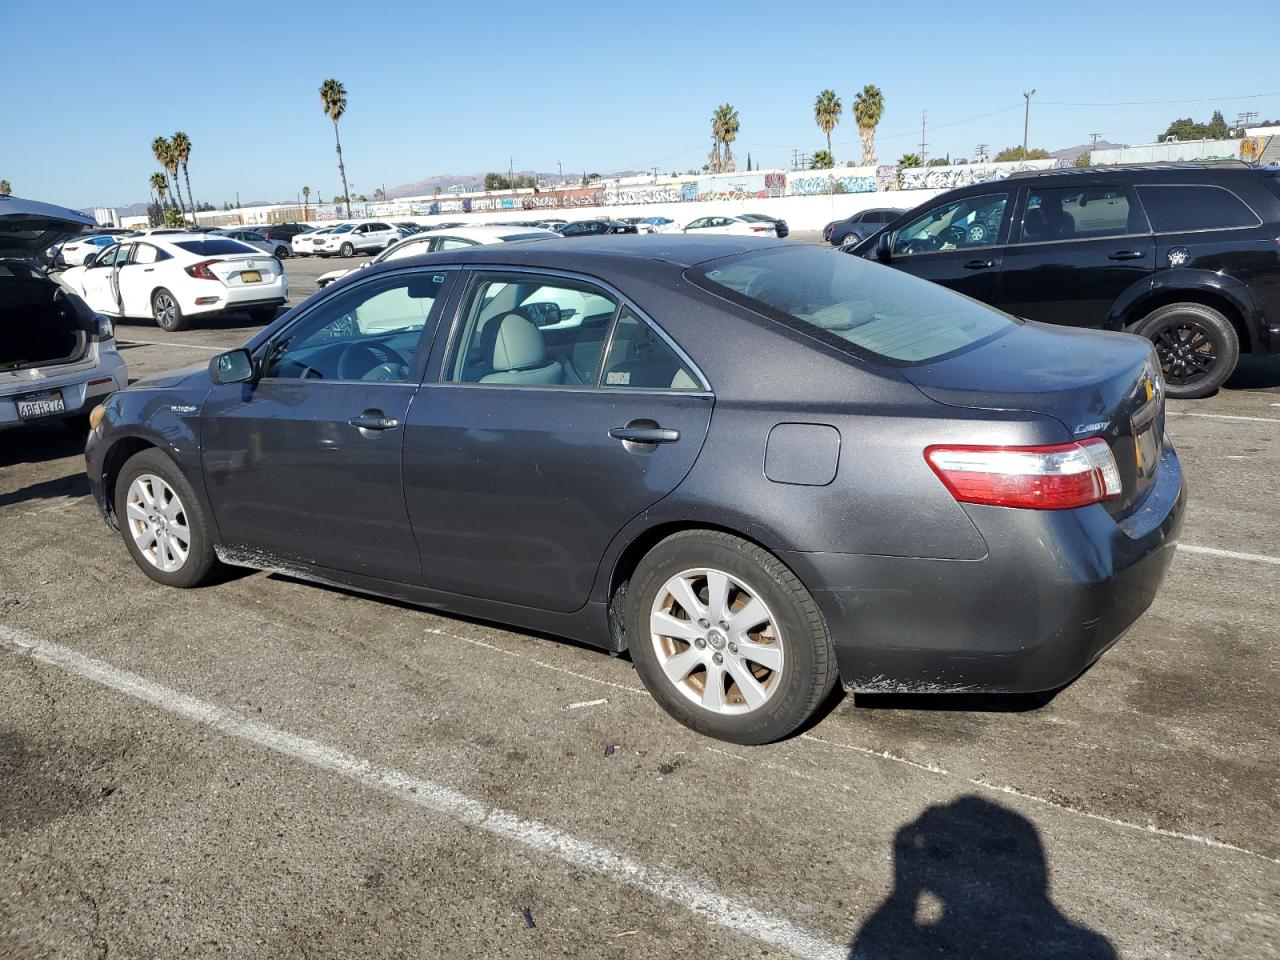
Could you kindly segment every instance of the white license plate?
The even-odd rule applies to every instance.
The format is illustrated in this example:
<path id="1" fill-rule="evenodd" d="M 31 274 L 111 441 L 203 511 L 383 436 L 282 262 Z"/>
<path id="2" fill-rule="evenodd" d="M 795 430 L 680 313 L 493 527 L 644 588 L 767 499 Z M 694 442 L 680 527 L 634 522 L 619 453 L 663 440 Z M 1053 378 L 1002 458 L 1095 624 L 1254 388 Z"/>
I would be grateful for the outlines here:
<path id="1" fill-rule="evenodd" d="M 52 390 L 18 397 L 16 401 L 17 411 L 20 419 L 27 420 L 56 415 L 65 412 L 65 405 L 61 390 Z"/>

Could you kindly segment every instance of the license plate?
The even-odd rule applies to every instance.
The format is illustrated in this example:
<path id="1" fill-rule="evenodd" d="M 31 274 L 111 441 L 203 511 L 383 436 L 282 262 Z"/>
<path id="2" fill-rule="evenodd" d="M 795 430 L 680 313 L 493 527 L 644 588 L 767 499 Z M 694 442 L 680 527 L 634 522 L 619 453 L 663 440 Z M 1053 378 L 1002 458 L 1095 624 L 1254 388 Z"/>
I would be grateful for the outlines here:
<path id="1" fill-rule="evenodd" d="M 262 276 L 260 271 L 243 271 L 239 274 L 243 283 L 252 283 L 261 282 Z"/>
<path id="2" fill-rule="evenodd" d="M 1145 478 L 1155 471 L 1159 456 L 1158 439 L 1155 428 L 1155 419 L 1153 418 L 1135 432 L 1135 452 L 1137 472 L 1139 476 Z"/>
<path id="3" fill-rule="evenodd" d="M 17 411 L 20 419 L 27 420 L 60 414 L 65 412 L 65 405 L 61 390 L 52 390 L 18 397 L 16 401 Z"/>

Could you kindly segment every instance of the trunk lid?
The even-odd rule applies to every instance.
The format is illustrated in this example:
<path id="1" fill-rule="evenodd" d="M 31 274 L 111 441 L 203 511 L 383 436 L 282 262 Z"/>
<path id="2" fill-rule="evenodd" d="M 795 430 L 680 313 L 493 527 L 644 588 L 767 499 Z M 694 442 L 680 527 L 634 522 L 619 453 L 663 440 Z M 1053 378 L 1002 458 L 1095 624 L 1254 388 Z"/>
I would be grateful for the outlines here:
<path id="1" fill-rule="evenodd" d="M 1053 417 L 1064 425 L 1074 440 L 1100 436 L 1106 440 L 1117 462 L 1124 485 L 1122 497 L 1104 502 L 1111 515 L 1122 518 L 1135 510 L 1152 487 L 1164 444 L 1164 392 L 1150 342 L 1134 336 L 1089 331 L 1028 322 L 1006 335 L 961 354 L 930 363 L 901 369 L 905 378 L 933 400 L 953 406 L 982 409 L 1031 412 Z"/>
<path id="2" fill-rule="evenodd" d="M 46 250 L 81 232 L 84 228 L 96 226 L 94 218 L 73 210 L 49 204 L 8 196 L 0 196 L 0 258 L 30 259 L 38 257 Z"/>
<path id="3" fill-rule="evenodd" d="M 280 270 L 278 263 L 270 254 L 262 253 L 256 255 L 246 254 L 238 254 L 226 255 L 208 266 L 209 271 L 228 287 L 256 286 L 274 281 Z"/>

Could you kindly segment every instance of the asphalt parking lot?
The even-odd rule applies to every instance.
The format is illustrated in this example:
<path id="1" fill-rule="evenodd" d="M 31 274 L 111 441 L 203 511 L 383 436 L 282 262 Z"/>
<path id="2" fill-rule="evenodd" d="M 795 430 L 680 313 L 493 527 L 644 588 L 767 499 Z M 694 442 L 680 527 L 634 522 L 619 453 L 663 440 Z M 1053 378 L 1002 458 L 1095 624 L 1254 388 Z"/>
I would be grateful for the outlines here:
<path id="1" fill-rule="evenodd" d="M 209 957 L 260 958 L 436 957 L 1276 957 L 1280 949 L 1280 778 L 1276 691 L 1280 688 L 1280 359 L 1246 361 L 1224 390 L 1209 400 L 1171 403 L 1168 426 L 1192 491 L 1182 547 L 1157 602 L 1122 641 L 1073 684 L 1050 699 L 843 697 L 803 735 L 767 748 L 733 748 L 682 729 L 649 699 L 627 661 L 555 640 L 253 572 L 187 592 L 161 588 L 137 570 L 88 497 L 79 437 L 59 426 L 0 433 L 0 958 Z M 204 360 L 257 329 L 235 315 L 170 335 L 139 321 L 116 328 L 133 378 Z M 287 262 L 294 304 L 337 259 Z"/>

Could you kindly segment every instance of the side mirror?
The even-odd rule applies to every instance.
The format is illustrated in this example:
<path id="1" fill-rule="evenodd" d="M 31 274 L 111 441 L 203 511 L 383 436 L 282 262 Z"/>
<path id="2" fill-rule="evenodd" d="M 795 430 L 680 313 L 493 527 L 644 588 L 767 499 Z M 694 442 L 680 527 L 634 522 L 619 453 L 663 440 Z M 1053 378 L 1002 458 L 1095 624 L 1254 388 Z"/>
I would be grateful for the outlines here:
<path id="1" fill-rule="evenodd" d="M 210 362 L 209 369 L 210 377 L 214 384 L 221 385 L 248 382 L 254 378 L 254 365 L 248 350 L 242 347 L 213 356 Z"/>
<path id="2" fill-rule="evenodd" d="M 879 262 L 887 264 L 891 262 L 892 258 L 892 243 L 893 237 L 891 231 L 886 230 L 881 232 L 877 240 L 875 251 L 876 258 Z"/>
<path id="3" fill-rule="evenodd" d="M 558 324 L 563 318 L 561 308 L 553 301 L 527 303 L 523 305 L 523 310 L 537 327 L 541 328 Z"/>

